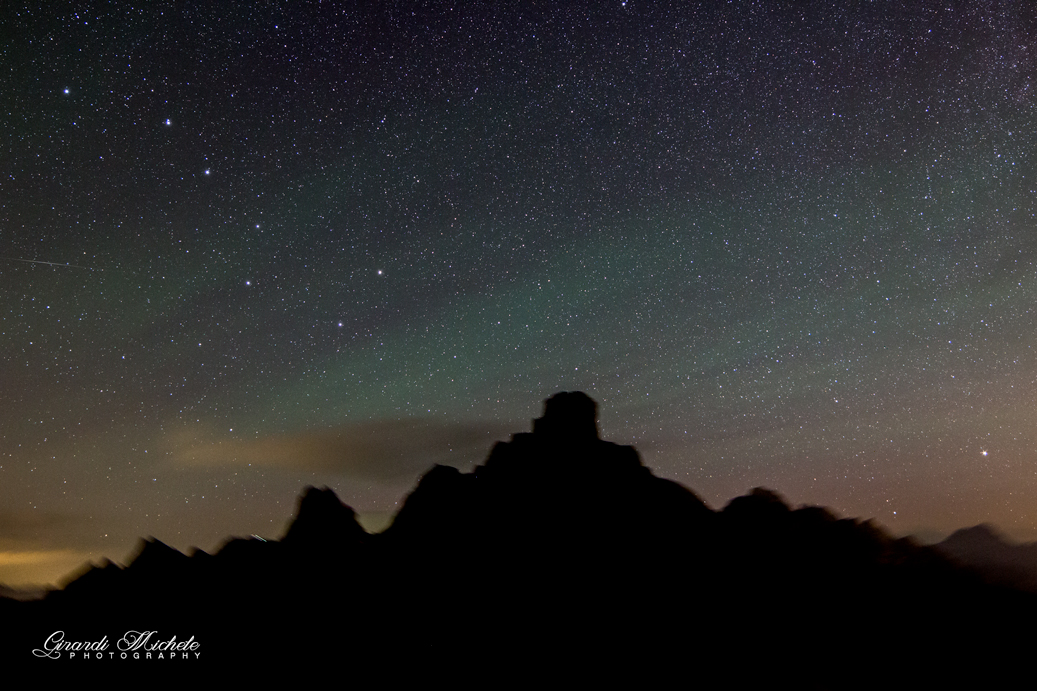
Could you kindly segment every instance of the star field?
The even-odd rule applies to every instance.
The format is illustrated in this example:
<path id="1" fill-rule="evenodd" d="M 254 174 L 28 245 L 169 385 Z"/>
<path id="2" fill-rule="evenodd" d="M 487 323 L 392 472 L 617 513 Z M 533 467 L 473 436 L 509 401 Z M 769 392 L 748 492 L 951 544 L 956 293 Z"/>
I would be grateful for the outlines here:
<path id="1" fill-rule="evenodd" d="M 210 550 L 231 534 L 278 537 L 304 484 L 330 485 L 373 526 L 383 524 L 421 473 L 436 462 L 468 467 L 539 414 L 542 400 L 558 390 L 583 390 L 599 401 L 604 438 L 635 445 L 655 474 L 679 480 L 716 508 L 757 485 L 930 539 L 985 520 L 1020 539 L 1037 539 L 1037 354 L 1034 349 L 1037 110 L 1037 10 L 1027 2 L 617 2 L 605 3 L 280 3 L 91 3 L 3 6 L 0 175 L 0 583 L 54 582 L 84 560 L 127 555 L 140 535 Z"/>

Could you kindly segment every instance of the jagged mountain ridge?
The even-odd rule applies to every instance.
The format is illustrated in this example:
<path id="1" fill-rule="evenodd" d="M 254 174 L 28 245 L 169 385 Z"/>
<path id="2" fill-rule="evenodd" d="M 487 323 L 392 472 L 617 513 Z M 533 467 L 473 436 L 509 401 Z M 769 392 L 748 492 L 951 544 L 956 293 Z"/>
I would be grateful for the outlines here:
<path id="1" fill-rule="evenodd" d="M 126 569 L 110 564 L 89 571 L 41 603 L 5 603 L 5 613 L 35 640 L 73 619 L 86 632 L 103 624 L 112 632 L 141 625 L 205 641 L 206 663 L 220 667 L 254 656 L 257 641 L 280 640 L 280 664 L 317 664 L 309 653 L 316 640 L 351 653 L 360 676 L 377 673 L 398 659 L 420 660 L 430 673 L 450 670 L 461 652 L 468 672 L 487 673 L 520 660 L 536 669 L 550 659 L 571 665 L 637 665 L 639 660 L 665 660 L 664 666 L 694 665 L 699 678 L 722 682 L 733 669 L 758 681 L 774 670 L 803 686 L 868 688 L 885 679 L 881 669 L 864 664 L 873 645 L 911 650 L 909 674 L 930 674 L 924 657 L 966 651 L 973 660 L 1014 645 L 1003 611 L 1035 613 L 1033 597 L 986 586 L 973 574 L 957 568 L 934 550 L 889 535 L 870 523 L 840 518 L 820 507 L 790 508 L 776 493 L 760 488 L 714 512 L 686 487 L 652 475 L 632 448 L 601 441 L 597 435 L 595 403 L 581 393 L 564 393 L 551 398 L 531 431 L 495 445 L 485 464 L 468 473 L 437 465 L 422 478 L 384 534 L 368 535 L 331 489 L 307 488 L 283 540 L 232 539 L 213 555 L 197 550 L 189 557 L 155 540 L 147 540 Z M 744 669 L 745 656 L 756 661 L 755 672 Z"/>

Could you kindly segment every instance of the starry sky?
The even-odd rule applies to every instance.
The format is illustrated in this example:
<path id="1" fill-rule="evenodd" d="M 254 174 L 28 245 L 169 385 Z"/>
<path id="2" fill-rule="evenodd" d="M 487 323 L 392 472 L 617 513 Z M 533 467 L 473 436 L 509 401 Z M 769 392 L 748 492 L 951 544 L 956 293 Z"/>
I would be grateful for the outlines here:
<path id="1" fill-rule="evenodd" d="M 985 520 L 1019 540 L 1037 538 L 1037 353 L 1034 348 L 1037 112 L 1037 8 L 1027 0 L 627 2 L 113 2 L 3 3 L 0 21 L 0 583 L 53 583 L 88 559 L 125 560 L 141 535 L 213 551 L 229 535 L 280 536 L 305 484 L 330 485 L 372 530 L 384 525 L 421 473 L 438 461 L 467 469 L 540 414 L 543 399 L 560 390 L 583 390 L 598 401 L 603 438 L 636 446 L 656 474 L 683 482 L 715 508 L 757 486 L 931 540 Z"/>

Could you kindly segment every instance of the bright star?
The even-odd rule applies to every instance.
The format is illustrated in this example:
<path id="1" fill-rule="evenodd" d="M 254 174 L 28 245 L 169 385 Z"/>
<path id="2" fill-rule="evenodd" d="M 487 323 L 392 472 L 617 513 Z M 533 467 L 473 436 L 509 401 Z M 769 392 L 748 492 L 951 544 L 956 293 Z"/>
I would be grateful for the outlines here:
<path id="1" fill-rule="evenodd" d="M 165 125 L 169 126 L 170 124 L 171 126 L 171 120 L 167 118 L 165 121 Z"/>

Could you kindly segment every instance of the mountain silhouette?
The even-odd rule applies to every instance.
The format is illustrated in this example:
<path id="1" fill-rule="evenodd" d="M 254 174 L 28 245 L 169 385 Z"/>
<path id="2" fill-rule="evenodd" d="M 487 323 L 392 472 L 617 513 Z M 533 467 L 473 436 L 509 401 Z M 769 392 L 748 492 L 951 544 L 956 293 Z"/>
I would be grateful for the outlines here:
<path id="1" fill-rule="evenodd" d="M 990 683 L 1005 671 L 993 661 L 1029 652 L 1035 637 L 1019 624 L 1037 615 L 1037 599 L 1031 594 L 988 584 L 973 571 L 959 567 L 938 550 L 890 536 L 872 522 L 840 518 L 822 507 L 791 508 L 776 492 L 760 487 L 715 512 L 685 486 L 653 475 L 634 449 L 599 439 L 596 403 L 582 392 L 563 392 L 548 399 L 532 430 L 495 445 L 484 463 L 468 473 L 436 465 L 421 478 L 385 532 L 371 535 L 362 530 L 353 511 L 329 489 L 306 488 L 285 536 L 279 541 L 233 538 L 213 555 L 197 550 L 189 556 L 149 538 L 125 568 L 109 563 L 88 570 L 39 603 L 0 599 L 4 648 L 10 660 L 39 674 L 133 663 L 117 660 L 40 659 L 31 652 L 59 629 L 71 640 L 116 639 L 127 631 L 150 630 L 201 644 L 199 658 L 166 660 L 164 670 L 194 676 L 211 671 L 262 681 L 272 672 L 332 671 L 345 682 L 463 680 L 487 686 L 552 679 L 577 683 L 681 679 L 682 683 L 731 687 L 877 688 Z"/>
<path id="2" fill-rule="evenodd" d="M 992 526 L 981 524 L 970 528 L 959 529 L 935 547 L 938 551 L 960 564 L 977 572 L 988 583 L 1037 593 L 1037 543 L 1010 544 Z"/>

